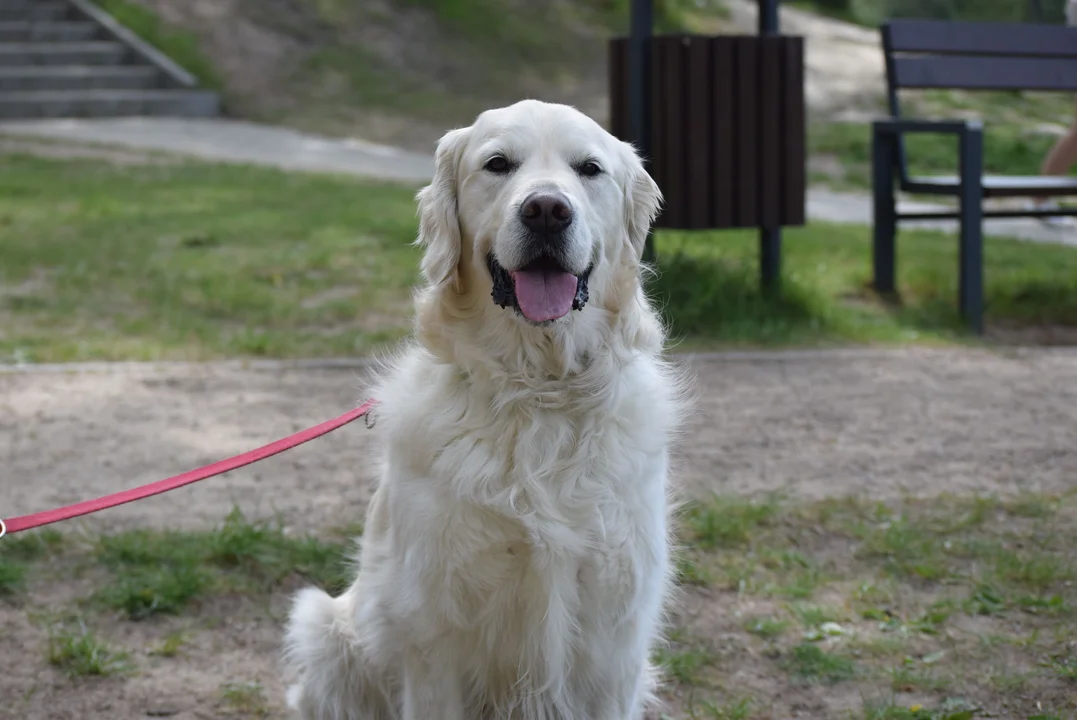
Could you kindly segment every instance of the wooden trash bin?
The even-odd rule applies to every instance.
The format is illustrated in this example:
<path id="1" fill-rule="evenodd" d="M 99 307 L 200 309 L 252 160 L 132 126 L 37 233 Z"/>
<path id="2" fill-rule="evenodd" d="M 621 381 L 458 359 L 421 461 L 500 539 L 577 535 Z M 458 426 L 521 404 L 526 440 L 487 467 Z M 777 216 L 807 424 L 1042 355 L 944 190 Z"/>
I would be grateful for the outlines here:
<path id="1" fill-rule="evenodd" d="M 767 230 L 805 225 L 806 175 L 806 119 L 804 93 L 803 38 L 795 36 L 732 36 L 666 35 L 648 37 L 650 78 L 650 172 L 667 199 L 655 227 L 688 230 L 756 227 Z M 613 38 L 609 50 L 611 132 L 621 139 L 630 140 L 630 37 Z"/>

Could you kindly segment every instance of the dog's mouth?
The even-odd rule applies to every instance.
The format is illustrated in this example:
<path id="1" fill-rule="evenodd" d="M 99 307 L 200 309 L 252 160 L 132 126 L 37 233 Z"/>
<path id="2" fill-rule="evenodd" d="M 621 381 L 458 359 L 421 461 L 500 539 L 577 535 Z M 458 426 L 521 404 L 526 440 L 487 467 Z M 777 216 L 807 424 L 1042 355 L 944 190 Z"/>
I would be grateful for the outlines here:
<path id="1" fill-rule="evenodd" d="M 569 272 L 556 259 L 544 255 L 533 260 L 517 270 L 510 271 L 501 266 L 491 252 L 486 259 L 493 282 L 492 297 L 495 304 L 503 308 L 510 306 L 532 323 L 542 323 L 552 321 L 567 315 L 571 310 L 582 310 L 588 300 L 588 281 L 593 265 L 579 275 Z"/>

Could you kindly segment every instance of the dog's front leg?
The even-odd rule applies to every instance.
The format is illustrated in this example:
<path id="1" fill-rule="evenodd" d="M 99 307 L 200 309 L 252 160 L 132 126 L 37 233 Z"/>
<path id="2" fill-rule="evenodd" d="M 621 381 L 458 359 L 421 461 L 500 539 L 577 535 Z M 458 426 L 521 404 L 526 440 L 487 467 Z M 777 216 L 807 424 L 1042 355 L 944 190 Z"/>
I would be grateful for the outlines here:
<path id="1" fill-rule="evenodd" d="M 448 661 L 436 664 L 425 658 L 410 658 L 405 668 L 403 703 L 403 720 L 475 720 L 471 718 L 465 719 L 464 702 L 458 668 Z"/>

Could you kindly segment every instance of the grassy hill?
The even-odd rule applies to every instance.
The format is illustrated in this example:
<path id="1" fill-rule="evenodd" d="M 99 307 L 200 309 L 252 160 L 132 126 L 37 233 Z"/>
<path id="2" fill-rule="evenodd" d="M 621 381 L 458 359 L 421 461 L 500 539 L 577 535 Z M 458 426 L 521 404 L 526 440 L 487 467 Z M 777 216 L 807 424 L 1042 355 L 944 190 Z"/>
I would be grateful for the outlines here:
<path id="1" fill-rule="evenodd" d="M 311 130 L 360 136 L 371 140 L 427 149 L 446 126 L 468 122 L 481 109 L 531 95 L 571 102 L 597 117 L 605 114 L 606 38 L 627 26 L 629 0 L 281 0 L 101 0 L 109 11 L 214 85 L 223 89 L 228 112 L 252 119 L 281 123 Z M 690 23 L 693 15 L 717 11 L 716 0 L 657 0 L 656 11 L 659 26 L 670 29 Z"/>

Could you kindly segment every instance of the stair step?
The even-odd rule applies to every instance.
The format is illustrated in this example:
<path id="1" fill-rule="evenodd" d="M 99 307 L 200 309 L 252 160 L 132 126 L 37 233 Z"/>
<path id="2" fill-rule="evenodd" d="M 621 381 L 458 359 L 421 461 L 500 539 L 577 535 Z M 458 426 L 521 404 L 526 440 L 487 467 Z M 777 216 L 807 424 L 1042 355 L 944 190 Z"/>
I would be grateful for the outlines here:
<path id="1" fill-rule="evenodd" d="M 12 2 L 6 2 L 0 3 L 0 21 L 18 21 L 22 20 L 41 21 L 57 21 L 68 17 L 71 10 L 70 4 L 62 0 L 51 0 L 45 1 L 24 3 Z"/>
<path id="2" fill-rule="evenodd" d="M 25 66 L 0 67 L 0 93 L 22 91 L 132 89 L 148 89 L 157 87 L 162 77 L 155 67 L 130 65 L 112 66 Z M 4 97 L 0 95 L 0 103 Z"/>
<path id="3" fill-rule="evenodd" d="M 86 42 L 52 43 L 0 43 L 0 66 L 49 65 L 109 65 L 121 63 L 129 53 L 127 49 L 122 43 L 105 41 L 88 41 Z"/>
<path id="4" fill-rule="evenodd" d="M 152 116 L 159 115 L 190 117 L 215 117 L 219 111 L 219 99 L 216 93 L 197 90 L 90 90 L 86 91 L 35 91 L 0 93 L 0 119 L 63 117 Z"/>
<path id="5" fill-rule="evenodd" d="M 55 22 L 9 21 L 0 23 L 0 42 L 23 42 L 27 41 L 68 42 L 90 40 L 96 36 L 99 28 L 92 22 L 71 22 L 65 21 Z"/>

